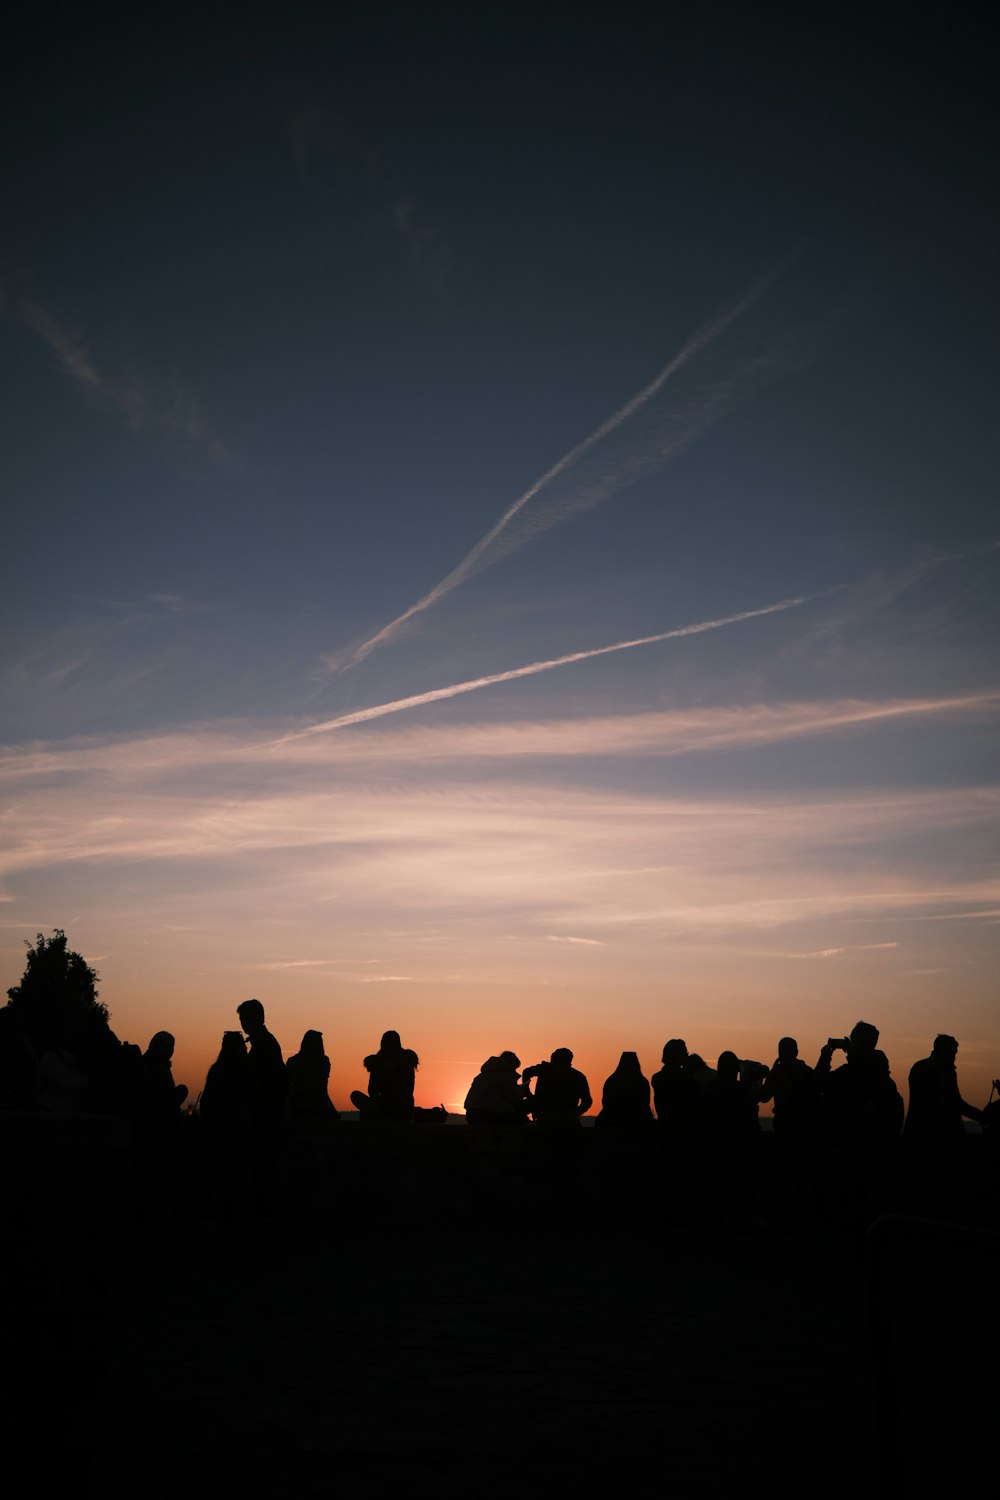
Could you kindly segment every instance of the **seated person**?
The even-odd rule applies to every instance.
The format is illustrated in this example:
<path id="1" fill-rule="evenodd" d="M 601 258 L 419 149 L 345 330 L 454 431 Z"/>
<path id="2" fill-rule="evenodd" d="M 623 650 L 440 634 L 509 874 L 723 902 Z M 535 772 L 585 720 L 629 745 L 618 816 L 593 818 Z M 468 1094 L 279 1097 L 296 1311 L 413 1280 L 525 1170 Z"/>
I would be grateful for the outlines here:
<path id="1" fill-rule="evenodd" d="M 652 1125 L 653 1119 L 650 1104 L 650 1083 L 643 1075 L 637 1054 L 633 1051 L 626 1051 L 621 1054 L 618 1066 L 605 1082 L 602 1094 L 602 1109 L 595 1122 L 597 1126 L 628 1130 L 642 1129 Z"/>
<path id="2" fill-rule="evenodd" d="M 487 1059 L 473 1081 L 465 1099 L 464 1106 L 468 1123 L 475 1125 L 520 1125 L 526 1123 L 530 1094 L 519 1078 L 520 1059 L 510 1050 Z"/>
<path id="3" fill-rule="evenodd" d="M 407 1123 L 413 1118 L 415 1073 L 419 1065 L 418 1055 L 412 1049 L 403 1049 L 398 1031 L 388 1031 L 382 1036 L 378 1052 L 364 1058 L 364 1065 L 369 1075 L 369 1089 L 367 1094 L 362 1091 L 352 1091 L 351 1101 L 364 1121 Z"/>
<path id="4" fill-rule="evenodd" d="M 535 1079 L 534 1095 L 530 1095 L 532 1117 L 536 1123 L 548 1126 L 576 1126 L 593 1102 L 586 1076 L 572 1067 L 573 1053 L 569 1048 L 557 1048 L 549 1060 L 525 1069 L 522 1078 L 526 1086 Z"/>
<path id="5" fill-rule="evenodd" d="M 284 1067 L 288 1079 L 287 1112 L 291 1118 L 317 1118 L 335 1119 L 340 1118 L 329 1096 L 330 1061 L 325 1053 L 322 1032 L 309 1030 L 304 1034 L 299 1052 L 288 1059 Z"/>

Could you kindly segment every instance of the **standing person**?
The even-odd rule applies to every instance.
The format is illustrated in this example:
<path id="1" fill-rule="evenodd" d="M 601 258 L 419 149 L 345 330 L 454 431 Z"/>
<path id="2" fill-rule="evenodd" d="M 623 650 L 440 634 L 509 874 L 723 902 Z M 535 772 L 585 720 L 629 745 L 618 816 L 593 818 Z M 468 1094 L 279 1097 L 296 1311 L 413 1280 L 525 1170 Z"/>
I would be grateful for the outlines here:
<path id="1" fill-rule="evenodd" d="M 688 1050 L 684 1039 L 674 1038 L 665 1044 L 662 1054 L 662 1067 L 651 1079 L 659 1143 L 660 1207 L 662 1223 L 673 1226 L 687 1219 L 691 1213 L 695 1188 L 695 1158 L 699 1143 L 702 1092 L 688 1065 Z"/>
<path id="2" fill-rule="evenodd" d="M 952 1035 L 940 1034 L 935 1038 L 930 1056 L 914 1063 L 909 1074 L 909 1107 L 904 1127 L 904 1139 L 910 1147 L 932 1150 L 953 1146 L 964 1139 L 963 1117 L 981 1122 L 982 1112 L 964 1101 L 960 1094 L 956 1065 L 958 1042 Z"/>
<path id="3" fill-rule="evenodd" d="M 698 1083 L 689 1065 L 688 1049 L 684 1040 L 674 1038 L 665 1044 L 662 1054 L 662 1067 L 651 1079 L 656 1114 L 662 1137 L 672 1141 L 692 1143 L 696 1135 L 700 1109 L 700 1092 Z"/>
<path id="4" fill-rule="evenodd" d="M 839 1174 L 827 1184 L 840 1194 L 842 1215 L 850 1229 L 860 1233 L 884 1207 L 885 1175 L 889 1149 L 898 1137 L 903 1121 L 903 1101 L 890 1075 L 888 1058 L 877 1046 L 879 1031 L 873 1024 L 859 1020 L 847 1037 L 830 1038 L 821 1050 L 814 1074 L 821 1101 L 825 1173 L 839 1165 Z M 845 1064 L 832 1071 L 832 1056 L 837 1049 L 845 1052 Z"/>
<path id="5" fill-rule="evenodd" d="M 853 1147 L 863 1150 L 887 1143 L 897 1137 L 903 1122 L 903 1103 L 891 1077 L 887 1056 L 877 1046 L 880 1031 L 871 1023 L 858 1021 L 847 1038 L 830 1038 L 821 1050 L 815 1071 L 815 1076 L 829 1124 Z M 835 1071 L 831 1068 L 833 1052 L 843 1050 L 847 1061 Z"/>
<path id="6" fill-rule="evenodd" d="M 772 1203 L 775 1214 L 793 1221 L 808 1220 L 815 1212 L 815 1194 L 818 1115 L 818 1091 L 813 1069 L 798 1056 L 797 1040 L 786 1036 L 779 1040 L 777 1058 L 764 1079 L 760 1095 L 762 1102 L 773 1101 L 773 1121 L 775 1170 L 773 1176 L 774 1189 Z"/>
<path id="7" fill-rule="evenodd" d="M 226 1031 L 223 1036 L 218 1058 L 211 1066 L 200 1098 L 199 1113 L 203 1128 L 204 1152 L 207 1177 L 206 1190 L 211 1209 L 226 1223 L 238 1223 L 246 1216 L 254 1163 L 252 1093 L 249 1057 L 242 1031 Z"/>
<path id="8" fill-rule="evenodd" d="M 259 1206 L 263 1206 L 270 1195 L 275 1147 L 286 1100 L 287 1082 L 280 1044 L 266 1027 L 264 1007 L 258 999 L 249 999 L 236 1007 L 240 1023 L 249 1040 L 249 1070 L 251 1085 L 251 1104 L 253 1135 L 253 1166 Z"/>
<path id="9" fill-rule="evenodd" d="M 952 1035 L 940 1034 L 935 1038 L 930 1056 L 914 1063 L 909 1074 L 909 1107 L 904 1126 L 903 1139 L 919 1190 L 930 1200 L 927 1206 L 932 1212 L 942 1212 L 954 1207 L 968 1188 L 967 1140 L 962 1117 L 982 1122 L 983 1112 L 965 1102 L 961 1095 L 956 1070 L 958 1042 Z"/>
<path id="10" fill-rule="evenodd" d="M 813 1069 L 798 1056 L 797 1040 L 786 1036 L 779 1040 L 777 1058 L 765 1077 L 760 1094 L 761 1102 L 773 1101 L 773 1127 L 776 1135 L 793 1139 L 809 1135 L 814 1128 L 816 1108 L 816 1087 Z"/>
<path id="11" fill-rule="evenodd" d="M 250 1044 L 249 1059 L 255 1115 L 271 1120 L 281 1117 L 287 1090 L 287 1083 L 280 1044 L 266 1027 L 264 1007 L 258 999 L 248 999 L 237 1007 L 238 1018 Z"/>
<path id="12" fill-rule="evenodd" d="M 531 1112 L 535 1123 L 547 1126 L 578 1126 L 582 1117 L 592 1105 L 592 1098 L 585 1074 L 572 1067 L 573 1052 L 564 1047 L 555 1049 L 549 1060 L 525 1069 L 521 1077 L 526 1087 L 534 1078 L 535 1088 L 531 1101 Z"/>
<path id="13" fill-rule="evenodd" d="M 727 1050 L 719 1055 L 717 1062 L 717 1085 L 711 1096 L 711 1110 L 703 1122 L 704 1140 L 702 1163 L 711 1221 L 719 1228 L 734 1229 L 745 1223 L 755 1208 L 757 1199 L 759 1140 L 758 1107 L 751 1084 L 742 1076 L 742 1064 L 734 1052 Z"/>
<path id="14" fill-rule="evenodd" d="M 383 1034 L 378 1052 L 365 1057 L 364 1066 L 369 1075 L 369 1089 L 367 1094 L 360 1090 L 352 1092 L 351 1101 L 358 1110 L 362 1120 L 401 1123 L 408 1123 L 412 1120 L 414 1108 L 415 1073 L 419 1065 L 419 1058 L 413 1049 L 404 1049 L 398 1032 L 391 1030 Z"/>

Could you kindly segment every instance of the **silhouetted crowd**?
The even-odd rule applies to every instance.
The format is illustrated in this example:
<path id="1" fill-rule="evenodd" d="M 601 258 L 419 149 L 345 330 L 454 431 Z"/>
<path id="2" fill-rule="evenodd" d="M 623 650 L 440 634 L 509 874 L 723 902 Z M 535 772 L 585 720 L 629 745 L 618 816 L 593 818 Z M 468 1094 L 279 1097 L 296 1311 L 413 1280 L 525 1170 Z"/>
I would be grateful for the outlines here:
<path id="1" fill-rule="evenodd" d="M 955 1037 L 941 1034 L 909 1072 L 909 1110 L 906 1114 L 875 1026 L 860 1020 L 848 1036 L 828 1039 L 813 1067 L 800 1058 L 795 1038 L 783 1037 L 770 1067 L 723 1050 L 713 1069 L 678 1037 L 665 1043 L 659 1070 L 647 1080 L 635 1051 L 626 1051 L 604 1085 L 595 1125 L 605 1160 L 621 1163 L 636 1152 L 653 1162 L 664 1219 L 739 1228 L 765 1217 L 805 1223 L 823 1221 L 835 1201 L 840 1222 L 862 1224 L 886 1206 L 886 1162 L 903 1160 L 907 1182 L 927 1206 L 945 1208 L 971 1189 L 966 1120 L 979 1122 L 988 1141 L 981 1187 L 996 1189 L 1000 1100 L 981 1110 L 962 1098 L 957 1078 Z M 239 1030 L 227 1031 L 195 1107 L 206 1155 L 226 1211 L 246 1197 L 260 1206 L 273 1196 L 276 1155 L 288 1121 L 340 1124 L 329 1093 L 330 1065 L 319 1030 L 309 1030 L 287 1062 L 256 998 L 238 1005 Z M 37 1050 L 9 1006 L 0 1013 L 0 1100 L 4 1109 L 55 1115 L 108 1114 L 130 1121 L 139 1155 L 156 1169 L 172 1158 L 189 1090 L 172 1079 L 173 1035 L 158 1030 L 145 1051 L 116 1039 L 105 1021 L 89 1015 Z M 483 1142 L 531 1129 L 543 1142 L 560 1190 L 577 1181 L 579 1125 L 594 1103 L 589 1085 L 568 1048 L 559 1047 L 548 1060 L 524 1067 L 511 1049 L 486 1058 L 464 1098 L 467 1129 Z M 445 1109 L 417 1109 L 413 1093 L 420 1058 L 390 1029 L 364 1062 L 369 1088 L 350 1095 L 362 1126 L 397 1127 L 445 1121 Z M 762 1203 L 760 1104 L 771 1103 L 773 1115 L 769 1202 Z"/>

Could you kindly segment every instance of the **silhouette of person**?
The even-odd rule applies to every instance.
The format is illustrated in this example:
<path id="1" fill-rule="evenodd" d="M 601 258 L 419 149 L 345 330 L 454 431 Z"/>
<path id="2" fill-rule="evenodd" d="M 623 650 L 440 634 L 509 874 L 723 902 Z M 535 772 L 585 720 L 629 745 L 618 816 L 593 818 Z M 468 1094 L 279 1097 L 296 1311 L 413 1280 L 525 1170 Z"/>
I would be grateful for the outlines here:
<path id="1" fill-rule="evenodd" d="M 151 1209 L 163 1198 L 166 1185 L 162 1176 L 175 1168 L 175 1156 L 179 1143 L 180 1109 L 188 1093 L 187 1086 L 174 1083 L 171 1064 L 175 1041 L 169 1032 L 159 1031 L 152 1038 L 146 1051 L 141 1058 L 141 1085 L 135 1121 L 137 1142 L 146 1162 L 148 1187 L 151 1195 L 147 1206 Z"/>
<path id="2" fill-rule="evenodd" d="M 702 1098 L 698 1083 L 688 1068 L 688 1050 L 684 1040 L 675 1037 L 665 1044 L 662 1054 L 662 1067 L 651 1079 L 659 1145 L 660 1194 L 659 1208 L 663 1223 L 675 1224 L 687 1216 L 693 1198 L 695 1153 L 698 1148 Z"/>
<path id="3" fill-rule="evenodd" d="M 328 1087 L 331 1065 L 324 1049 L 322 1032 L 308 1029 L 304 1034 L 299 1052 L 288 1059 L 284 1067 L 288 1084 L 287 1113 L 292 1118 L 316 1118 L 339 1119 L 339 1115 L 329 1096 Z"/>
<path id="4" fill-rule="evenodd" d="M 175 1119 L 188 1094 L 187 1085 L 175 1084 L 172 1073 L 172 1058 L 175 1046 L 175 1038 L 168 1031 L 158 1031 L 151 1039 L 143 1058 L 144 1094 L 147 1112 L 165 1119 Z"/>
<path id="5" fill-rule="evenodd" d="M 754 1092 L 744 1073 L 746 1066 L 733 1051 L 727 1050 L 720 1054 L 716 1068 L 718 1084 L 713 1096 L 713 1111 L 716 1133 L 725 1137 L 754 1136 L 758 1133 L 758 1107 Z"/>
<path id="6" fill-rule="evenodd" d="M 685 1041 L 674 1038 L 665 1044 L 662 1054 L 662 1067 L 651 1079 L 656 1114 L 662 1137 L 678 1141 L 692 1141 L 696 1133 L 699 1115 L 699 1086 L 688 1065 L 688 1051 Z"/>
<path id="7" fill-rule="evenodd" d="M 815 1071 L 815 1077 L 822 1096 L 829 1124 L 847 1141 L 859 1144 L 883 1143 L 896 1137 L 902 1125 L 903 1109 L 902 1099 L 891 1078 L 888 1059 L 877 1047 L 880 1032 L 872 1023 L 858 1021 L 847 1038 L 832 1038 L 822 1047 Z M 844 1050 L 846 1060 L 843 1066 L 831 1072 L 832 1055 L 837 1050 Z"/>
<path id="8" fill-rule="evenodd" d="M 909 1107 L 904 1126 L 903 1139 L 918 1182 L 931 1200 L 927 1207 L 934 1213 L 954 1206 L 972 1184 L 966 1178 L 970 1166 L 963 1117 L 983 1123 L 984 1113 L 961 1098 L 956 1069 L 958 1042 L 952 1035 L 940 1034 L 935 1038 L 930 1056 L 913 1064 L 909 1074 Z"/>
<path id="9" fill-rule="evenodd" d="M 787 1036 L 780 1039 L 778 1045 L 778 1056 L 764 1079 L 760 1094 L 761 1102 L 773 1101 L 773 1128 L 777 1136 L 799 1139 L 810 1134 L 815 1129 L 817 1092 L 813 1069 L 798 1056 L 798 1046 L 795 1039 Z"/>
<path id="10" fill-rule="evenodd" d="M 362 1091 L 352 1091 L 351 1100 L 363 1121 L 407 1123 L 413 1119 L 415 1074 L 420 1062 L 416 1053 L 411 1049 L 403 1049 L 398 1031 L 390 1030 L 383 1034 L 378 1052 L 364 1058 L 364 1065 L 369 1075 L 369 1089 L 367 1094 Z"/>
<path id="11" fill-rule="evenodd" d="M 772 1101 L 775 1170 L 772 1176 L 773 1197 L 772 1207 L 777 1216 L 792 1219 L 811 1219 L 815 1213 L 816 1153 L 819 1111 L 818 1087 L 813 1069 L 798 1056 L 798 1045 L 794 1038 L 785 1036 L 778 1041 L 778 1056 L 763 1080 L 760 1096 L 762 1102 Z"/>
<path id="12" fill-rule="evenodd" d="M 759 1136 L 758 1107 L 752 1087 L 742 1075 L 743 1065 L 734 1052 L 726 1050 L 717 1059 L 717 1081 L 709 1097 L 709 1111 L 704 1120 L 706 1173 L 712 1216 L 721 1227 L 735 1227 L 748 1216 L 756 1201 Z"/>
<path id="13" fill-rule="evenodd" d="M 858 1021 L 847 1038 L 830 1038 L 821 1050 L 814 1074 L 821 1098 L 824 1156 L 823 1169 L 824 1177 L 832 1160 L 839 1160 L 841 1172 L 836 1184 L 842 1197 L 840 1208 L 846 1226 L 859 1233 L 882 1210 L 885 1185 L 883 1178 L 887 1148 L 898 1138 L 902 1124 L 903 1102 L 891 1077 L 887 1056 L 877 1048 L 879 1030 L 871 1023 Z M 846 1061 L 839 1069 L 831 1070 L 832 1055 L 836 1050 L 844 1050 Z"/>
<path id="14" fill-rule="evenodd" d="M 243 1034 L 239 1031 L 226 1031 L 223 1036 L 219 1056 L 209 1069 L 199 1104 L 199 1113 L 203 1126 L 209 1197 L 214 1209 L 227 1222 L 237 1221 L 245 1214 L 254 1165 L 253 1132 L 253 1089 L 249 1058 Z"/>
<path id="15" fill-rule="evenodd" d="M 535 1122 L 546 1127 L 579 1126 L 580 1119 L 592 1105 L 592 1098 L 587 1080 L 584 1074 L 572 1066 L 573 1052 L 564 1047 L 555 1049 L 549 1061 L 534 1065 L 524 1070 L 522 1077 L 526 1086 L 535 1080 L 534 1094 L 530 1095 L 532 1116 Z"/>
<path id="16" fill-rule="evenodd" d="M 281 1117 L 287 1090 L 287 1083 L 280 1044 L 266 1027 L 264 1007 L 258 999 L 250 999 L 237 1006 L 238 1018 L 250 1042 L 249 1059 L 254 1116 L 272 1121 Z"/>
<path id="17" fill-rule="evenodd" d="M 935 1038 L 930 1056 L 913 1064 L 909 1074 L 909 1107 L 904 1127 L 904 1139 L 911 1148 L 933 1150 L 946 1149 L 964 1141 L 963 1117 L 981 1122 L 983 1112 L 962 1100 L 959 1088 L 956 1065 L 958 1042 L 953 1036 L 941 1034 Z"/>
<path id="18" fill-rule="evenodd" d="M 287 1080 L 280 1045 L 266 1027 L 264 1007 L 258 999 L 248 999 L 236 1007 L 240 1023 L 250 1042 L 249 1062 L 253 1140 L 254 1173 L 259 1205 L 269 1195 L 277 1136 L 284 1113 L 287 1090 Z"/>
<path id="19" fill-rule="evenodd" d="M 467 1123 L 478 1126 L 518 1126 L 526 1123 L 530 1096 L 519 1078 L 520 1059 L 511 1051 L 507 1050 L 487 1059 L 474 1079 L 464 1101 Z"/>
<path id="20" fill-rule="evenodd" d="M 226 1031 L 223 1035 L 219 1056 L 209 1069 L 199 1104 L 200 1118 L 212 1126 L 239 1121 L 249 1130 L 252 1098 L 252 1084 L 248 1054 L 242 1031 Z"/>
<path id="21" fill-rule="evenodd" d="M 650 1083 L 643 1075 L 637 1053 L 633 1051 L 623 1051 L 615 1071 L 606 1079 L 602 1093 L 602 1107 L 595 1122 L 596 1126 L 631 1131 L 649 1128 L 653 1122 L 650 1100 Z"/>
<path id="22" fill-rule="evenodd" d="M 713 1114 L 715 1097 L 719 1084 L 718 1071 L 708 1065 L 699 1053 L 688 1053 L 683 1069 L 697 1087 L 695 1096 L 697 1101 L 696 1116 L 693 1131 L 700 1145 L 706 1137 Z"/>

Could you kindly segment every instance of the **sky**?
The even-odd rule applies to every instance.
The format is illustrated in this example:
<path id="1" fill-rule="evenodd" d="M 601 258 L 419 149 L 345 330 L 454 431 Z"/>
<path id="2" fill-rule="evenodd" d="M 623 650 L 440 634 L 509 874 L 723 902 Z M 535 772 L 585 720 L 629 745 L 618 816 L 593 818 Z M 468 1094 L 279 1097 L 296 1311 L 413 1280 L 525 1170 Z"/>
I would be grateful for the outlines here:
<path id="1" fill-rule="evenodd" d="M 177 1035 L 174 1074 L 196 1093 L 242 998 L 258 995 L 287 1056 L 308 1027 L 324 1031 L 337 1105 L 365 1081 L 361 1060 L 391 1026 L 421 1055 L 416 1102 L 458 1109 L 483 1058 L 510 1047 L 528 1064 L 569 1045 L 596 1093 L 626 1048 L 651 1072 L 674 1035 L 713 1062 L 724 1047 L 768 1062 L 787 1033 L 807 1059 L 862 1017 L 877 1024 L 898 1085 L 940 1030 L 957 1035 L 964 1096 L 982 1105 L 1000 1068 L 1000 844 L 997 194 L 991 144 L 998 21 L 988 7 L 485 4 L 12 7 L 3 100 L 0 352 L 3 505 L 0 958 L 4 989 L 21 978 L 27 942 L 58 927 L 97 970 L 116 1034 L 144 1046 L 161 1027 Z"/>

